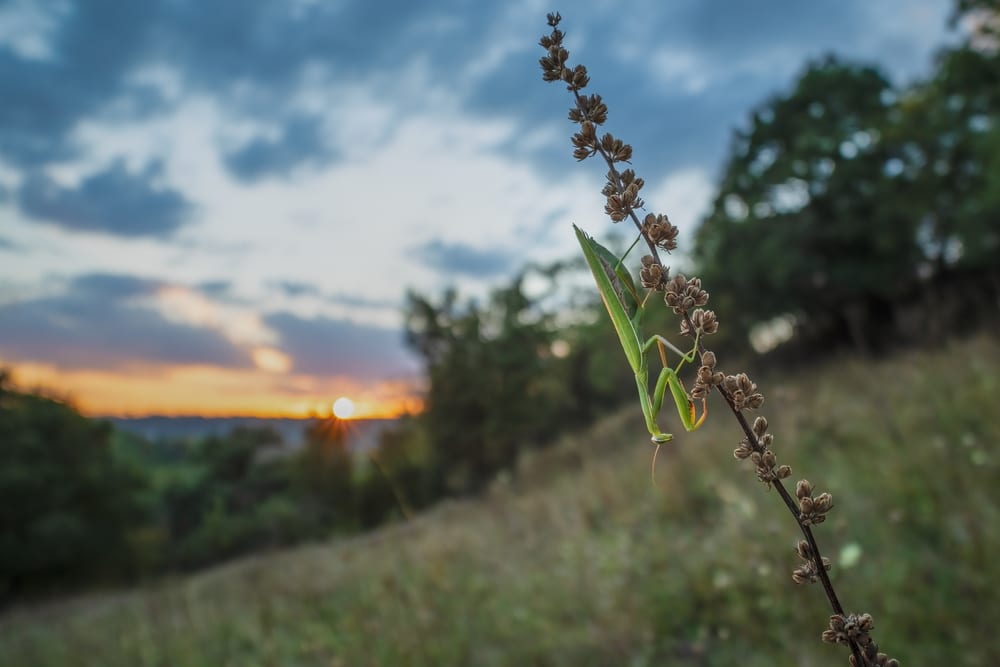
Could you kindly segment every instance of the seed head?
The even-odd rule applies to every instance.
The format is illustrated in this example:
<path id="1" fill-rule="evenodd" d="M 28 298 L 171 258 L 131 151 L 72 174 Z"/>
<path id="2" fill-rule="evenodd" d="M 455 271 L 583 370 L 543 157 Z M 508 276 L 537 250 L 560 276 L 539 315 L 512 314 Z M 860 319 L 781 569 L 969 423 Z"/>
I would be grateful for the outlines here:
<path id="1" fill-rule="evenodd" d="M 832 495 L 825 492 L 813 497 L 811 484 L 806 480 L 800 480 L 796 486 L 796 495 L 799 500 L 799 509 L 800 513 L 799 520 L 801 524 L 807 526 L 821 523 L 826 520 L 826 515 L 833 507 Z"/>
<path id="2" fill-rule="evenodd" d="M 574 122 L 581 123 L 585 121 L 589 121 L 597 125 L 602 125 L 607 119 L 608 109 L 599 95 L 580 96 L 577 101 L 577 105 L 569 110 L 569 119 Z"/>
<path id="3" fill-rule="evenodd" d="M 823 632 L 822 637 L 823 641 L 830 643 L 837 643 L 847 645 L 851 640 L 863 647 L 872 643 L 869 632 L 874 628 L 873 620 L 870 614 L 865 613 L 860 615 L 856 614 L 843 615 L 837 614 L 830 616 L 828 629 Z"/>
<path id="4" fill-rule="evenodd" d="M 705 310 L 698 308 L 691 313 L 690 320 L 696 333 L 704 336 L 716 333 L 718 329 L 718 323 L 714 311 Z M 689 324 L 687 318 L 681 320 L 680 330 L 683 335 L 693 335 Z"/>
<path id="5" fill-rule="evenodd" d="M 659 291 L 663 290 L 667 281 L 669 270 L 657 262 L 652 255 L 646 255 L 641 258 L 640 280 L 642 285 L 647 288 Z"/>
<path id="6" fill-rule="evenodd" d="M 573 91 L 578 91 L 584 89 L 589 82 L 589 77 L 585 66 L 581 65 L 577 65 L 571 70 L 564 68 L 561 73 L 562 79 L 568 84 L 567 89 Z"/>
<path id="7" fill-rule="evenodd" d="M 679 274 L 668 282 L 665 291 L 665 303 L 678 315 L 688 312 L 698 306 L 704 306 L 710 297 L 707 292 L 701 288 L 701 282 L 699 278 L 687 279 L 683 274 Z"/>
<path id="8" fill-rule="evenodd" d="M 645 218 L 642 227 L 642 232 L 649 241 L 669 252 L 677 248 L 677 244 L 678 228 L 671 223 L 666 215 L 656 215 L 649 213 Z"/>
<path id="9" fill-rule="evenodd" d="M 609 133 L 605 133 L 601 139 L 601 147 L 609 159 L 615 162 L 627 162 L 631 159 L 632 153 L 632 147 L 628 144 L 626 144 Z"/>
<path id="10" fill-rule="evenodd" d="M 816 565 L 813 552 L 808 542 L 804 540 L 800 540 L 797 546 L 796 551 L 799 557 L 803 562 L 793 571 L 792 575 L 793 581 L 797 584 L 810 583 L 814 583 L 818 580 L 819 574 Z M 823 569 L 829 571 L 831 568 L 831 563 L 828 558 L 824 557 L 822 559 Z"/>
<path id="11" fill-rule="evenodd" d="M 753 452 L 753 450 L 746 438 L 744 438 L 733 452 L 735 458 L 739 460 L 744 460 L 750 457 Z"/>
<path id="12" fill-rule="evenodd" d="M 749 377 L 744 373 L 736 375 L 730 375 L 725 378 L 723 386 L 737 410 L 741 411 L 745 409 L 754 409 L 758 408 L 763 404 L 764 398 L 762 394 L 757 391 L 757 385 L 751 381 Z"/>

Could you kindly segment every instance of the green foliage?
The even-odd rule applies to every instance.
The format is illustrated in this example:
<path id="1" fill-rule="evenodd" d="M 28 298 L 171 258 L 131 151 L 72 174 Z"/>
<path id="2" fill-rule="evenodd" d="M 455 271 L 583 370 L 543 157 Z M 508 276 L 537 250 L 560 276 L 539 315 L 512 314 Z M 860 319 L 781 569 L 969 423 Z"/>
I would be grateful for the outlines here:
<path id="1" fill-rule="evenodd" d="M 594 390 L 579 374 L 588 371 L 586 339 L 578 335 L 569 347 L 577 352 L 566 360 L 552 353 L 555 338 L 553 316 L 545 312 L 523 292 L 523 277 L 518 277 L 508 286 L 494 292 L 486 308 L 471 302 L 460 308 L 456 291 L 447 291 L 438 305 L 415 293 L 408 295 L 407 314 L 408 342 L 424 357 L 429 384 L 424 411 L 418 420 L 432 446 L 430 470 L 436 477 L 430 486 L 461 494 L 479 490 L 501 471 L 510 469 L 523 450 L 540 445 L 579 418 L 579 403 L 592 404 Z"/>
<path id="2" fill-rule="evenodd" d="M 227 437 L 210 437 L 189 446 L 187 456 L 167 476 L 163 486 L 161 506 L 166 526 L 162 565 L 186 568 L 203 565 L 255 549 L 288 543 L 307 534 L 301 517 L 288 509 L 296 504 L 291 492 L 293 481 L 289 459 L 280 453 L 281 437 L 271 429 L 236 428 Z"/>
<path id="3" fill-rule="evenodd" d="M 0 372 L 0 597 L 76 582 L 83 578 L 120 578 L 123 568 L 126 573 L 130 560 L 129 532 L 142 520 L 141 496 L 147 482 L 140 470 L 113 457 L 110 424 L 85 419 L 67 405 L 45 397 L 13 391 L 5 374 Z"/>
<path id="4" fill-rule="evenodd" d="M 969 325 L 970 318 L 935 309 L 944 290 L 952 302 L 980 309 L 995 298 L 996 257 L 1000 249 L 1000 159 L 1000 60 L 996 54 L 964 46 L 942 54 L 933 78 L 899 91 L 876 69 L 829 58 L 809 65 L 789 94 L 773 98 L 754 111 L 748 130 L 737 133 L 713 209 L 697 232 L 695 252 L 699 274 L 711 289 L 716 307 L 743 330 L 778 316 L 795 315 L 802 331 L 819 341 L 850 340 L 863 351 L 903 337 L 920 338 L 918 327 L 906 321 L 906 309 L 917 305 L 941 322 L 923 329 L 935 337 L 943 326 Z"/>
<path id="5" fill-rule="evenodd" d="M 933 79 L 908 91 L 901 102 L 902 129 L 900 138 L 903 176 L 909 186 L 902 211 L 921 221 L 920 237 L 935 273 L 954 267 L 970 270 L 992 268 L 1000 248 L 1000 159 L 996 150 L 1000 147 L 1000 56 L 969 48 L 961 48 L 943 53 Z"/>
<path id="6" fill-rule="evenodd" d="M 882 138 L 889 124 L 893 92 L 888 80 L 873 68 L 844 64 L 832 58 L 810 66 L 789 96 L 775 98 L 753 113 L 750 130 L 738 135 L 712 213 L 698 231 L 695 250 L 701 277 L 715 295 L 724 295 L 742 320 L 733 324 L 740 328 L 790 312 L 811 321 L 831 315 L 845 317 L 848 306 L 867 300 L 884 304 L 899 294 L 915 276 L 913 268 L 922 256 L 916 235 L 916 221 L 900 210 L 901 189 L 884 175 L 885 164 L 894 156 Z"/>
<path id="7" fill-rule="evenodd" d="M 341 421 L 334 418 L 326 420 L 318 420 L 305 430 L 305 450 L 295 463 L 299 494 L 304 501 L 303 512 L 318 534 L 329 533 L 336 524 L 345 527 L 354 527 L 356 523 L 356 493 L 354 485 L 353 456 L 348 448 L 347 434 Z"/>

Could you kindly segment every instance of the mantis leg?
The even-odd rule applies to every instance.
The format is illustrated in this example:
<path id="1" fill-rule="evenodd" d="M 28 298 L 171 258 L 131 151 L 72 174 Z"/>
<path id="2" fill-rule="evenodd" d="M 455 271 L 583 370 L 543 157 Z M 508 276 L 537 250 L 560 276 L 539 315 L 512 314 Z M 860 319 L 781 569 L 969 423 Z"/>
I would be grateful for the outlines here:
<path id="1" fill-rule="evenodd" d="M 707 415 L 707 402 L 702 398 L 702 413 L 700 419 L 697 415 L 694 404 L 689 398 L 681 380 L 678 375 L 680 368 L 686 363 L 692 363 L 697 356 L 699 335 L 696 335 L 692 349 L 686 353 L 681 351 L 662 336 L 654 335 L 647 340 L 643 347 L 644 352 L 656 342 L 664 366 L 659 374 L 651 402 L 652 413 L 654 417 L 660 410 L 666 390 L 669 387 L 673 399 L 677 407 L 681 421 L 687 431 L 692 431 L 700 427 Z M 675 368 L 671 368 L 666 360 L 665 348 L 671 349 L 682 358 Z"/>
<path id="2" fill-rule="evenodd" d="M 690 400 L 682 382 L 674 369 L 668 367 L 662 369 L 659 375 L 652 399 L 652 413 L 655 417 L 661 408 L 666 390 L 668 387 L 677 408 L 682 424 L 687 431 L 693 431 L 700 427 L 707 416 L 707 401 L 702 398 L 702 414 L 698 418 L 694 402 Z"/>

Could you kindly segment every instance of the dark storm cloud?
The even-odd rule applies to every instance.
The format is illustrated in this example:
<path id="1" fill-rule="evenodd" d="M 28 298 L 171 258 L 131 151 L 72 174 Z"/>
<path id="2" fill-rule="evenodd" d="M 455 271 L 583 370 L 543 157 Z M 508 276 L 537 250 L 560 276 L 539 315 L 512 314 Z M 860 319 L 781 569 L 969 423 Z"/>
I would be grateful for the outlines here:
<path id="1" fill-rule="evenodd" d="M 113 274 L 88 274 L 76 278 L 62 294 L 0 305 L 0 354 L 9 361 L 50 363 L 64 369 L 116 369 L 138 362 L 174 364 L 202 364 L 239 368 L 251 367 L 248 356 L 215 331 L 169 321 L 152 308 L 135 303 L 136 299 L 153 295 L 164 284 L 157 281 Z"/>
<path id="2" fill-rule="evenodd" d="M 104 170 L 88 176 L 75 188 L 64 188 L 43 174 L 34 174 L 27 179 L 19 193 L 18 203 L 24 214 L 34 219 L 49 222 L 69 230 L 98 232 L 125 237 L 169 237 L 186 222 L 192 207 L 182 194 L 174 190 L 152 186 L 150 181 L 158 171 L 158 165 L 152 164 L 139 174 L 130 173 L 119 160 Z"/>
<path id="3" fill-rule="evenodd" d="M 515 258 L 508 252 L 497 250 L 481 250 L 462 243 L 449 243 L 439 240 L 432 240 L 414 248 L 417 258 L 430 268 L 445 274 L 460 275 L 481 278 L 496 276 L 509 272 L 515 265 Z"/>
<path id="4" fill-rule="evenodd" d="M 415 359 L 401 348 L 402 331 L 356 324 L 349 321 L 322 317 L 306 319 L 285 312 L 271 314 L 265 318 L 265 323 L 279 334 L 279 348 L 292 358 L 295 372 L 311 375 L 347 375 L 366 378 L 388 378 L 398 375 L 401 369 L 416 369 Z"/>

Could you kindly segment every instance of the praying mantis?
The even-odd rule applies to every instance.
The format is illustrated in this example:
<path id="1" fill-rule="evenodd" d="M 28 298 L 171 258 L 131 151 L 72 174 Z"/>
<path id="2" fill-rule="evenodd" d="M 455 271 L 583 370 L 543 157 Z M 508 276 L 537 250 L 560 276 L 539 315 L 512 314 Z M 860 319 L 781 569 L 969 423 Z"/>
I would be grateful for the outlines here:
<path id="1" fill-rule="evenodd" d="M 694 362 L 698 348 L 698 337 L 689 353 L 683 353 L 663 337 L 655 334 L 644 341 L 640 326 L 646 302 L 652 290 L 640 301 L 632 277 L 622 264 L 624 256 L 620 259 L 574 224 L 574 229 L 585 258 L 597 285 L 601 298 L 613 324 L 636 380 L 640 403 L 652 441 L 657 447 L 673 439 L 673 435 L 662 431 L 657 422 L 657 416 L 662 406 L 665 393 L 669 389 L 684 428 L 690 432 L 700 427 L 708 413 L 704 402 L 701 416 L 696 418 L 696 410 L 677 374 L 683 364 Z M 656 343 L 663 366 L 659 374 L 653 393 L 649 393 L 647 352 Z M 676 368 L 671 368 L 666 359 L 666 347 L 680 356 L 681 360 Z M 653 463 L 655 472 L 655 452 Z"/>

